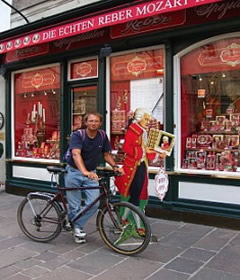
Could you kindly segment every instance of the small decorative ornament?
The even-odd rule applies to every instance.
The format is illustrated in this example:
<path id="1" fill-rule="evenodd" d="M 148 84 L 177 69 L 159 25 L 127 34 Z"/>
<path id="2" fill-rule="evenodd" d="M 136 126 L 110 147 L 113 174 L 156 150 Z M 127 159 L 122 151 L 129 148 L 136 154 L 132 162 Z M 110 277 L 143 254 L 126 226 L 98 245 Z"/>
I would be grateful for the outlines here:
<path id="1" fill-rule="evenodd" d="M 168 176 L 165 171 L 161 168 L 160 168 L 156 176 L 155 177 L 155 192 L 158 197 L 162 202 L 168 190 L 168 185 L 169 183 Z"/>

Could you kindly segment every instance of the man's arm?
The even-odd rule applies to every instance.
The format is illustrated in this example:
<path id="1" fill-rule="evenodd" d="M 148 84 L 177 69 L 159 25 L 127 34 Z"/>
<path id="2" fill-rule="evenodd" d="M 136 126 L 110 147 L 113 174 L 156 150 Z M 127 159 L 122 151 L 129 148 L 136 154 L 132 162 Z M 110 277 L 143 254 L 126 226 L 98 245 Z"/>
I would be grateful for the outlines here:
<path id="1" fill-rule="evenodd" d="M 112 156 L 109 152 L 105 152 L 104 155 L 104 160 L 111 165 L 114 170 L 115 171 L 120 172 L 118 173 L 124 174 L 124 170 L 118 166 L 116 164 Z"/>
<path id="2" fill-rule="evenodd" d="M 79 170 L 84 174 L 82 175 L 89 177 L 87 178 L 98 180 L 98 177 L 96 173 L 92 172 L 91 172 L 87 170 L 81 155 L 81 150 L 79 149 L 72 149 L 72 158 L 78 170 Z"/>

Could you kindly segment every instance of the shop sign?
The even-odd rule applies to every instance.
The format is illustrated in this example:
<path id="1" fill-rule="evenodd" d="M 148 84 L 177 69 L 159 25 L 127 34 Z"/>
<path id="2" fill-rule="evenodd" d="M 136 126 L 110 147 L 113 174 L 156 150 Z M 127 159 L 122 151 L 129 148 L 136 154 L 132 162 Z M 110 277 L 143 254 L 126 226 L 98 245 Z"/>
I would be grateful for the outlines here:
<path id="1" fill-rule="evenodd" d="M 59 87 L 59 79 L 56 77 L 59 77 L 59 71 L 57 67 L 52 67 L 48 69 L 42 69 L 44 70 L 39 69 L 35 71 L 26 72 L 22 74 L 16 74 L 16 83 L 15 85 L 18 90 L 19 93 L 25 92 L 29 92 L 37 90 L 41 90 L 41 88 L 45 90 L 47 89 Z"/>
<path id="2" fill-rule="evenodd" d="M 234 42 L 229 45 L 225 47 L 219 48 L 214 48 L 214 45 L 210 46 L 205 50 L 201 51 L 201 52 L 198 57 L 198 61 L 200 65 L 204 67 L 209 66 L 215 66 L 226 65 L 226 64 L 231 66 L 234 67 L 240 64 L 240 44 L 238 44 Z M 237 41 L 237 39 L 234 40 Z"/>
<path id="3" fill-rule="evenodd" d="M 232 43 L 231 45 L 226 48 L 226 49 L 221 52 L 220 57 L 220 58 L 222 62 L 232 66 L 233 67 L 239 64 L 240 64 L 240 45 L 235 43 Z"/>
<path id="4" fill-rule="evenodd" d="M 111 38 L 116 38 L 133 35 L 141 33 L 164 29 L 175 27 L 175 26 L 186 25 L 200 24 L 224 19 L 234 17 L 239 17 L 240 11 L 240 0 L 228 0 L 228 1 L 212 3 L 207 4 L 184 10 L 176 11 L 176 12 L 160 14 L 155 16 L 137 20 L 130 21 L 126 23 L 111 26 L 110 33 Z"/>
<path id="5" fill-rule="evenodd" d="M 55 53 L 87 46 L 90 45 L 94 45 L 97 41 L 97 43 L 106 42 L 106 40 L 109 40 L 109 29 L 102 29 L 89 32 L 80 35 L 59 40 L 52 42 L 24 48 L 24 49 L 17 50 L 6 53 L 5 63 L 11 62 L 24 59 L 31 57 L 47 54 Z"/>
<path id="6" fill-rule="evenodd" d="M 149 52 L 141 52 L 130 54 L 125 55 L 124 58 L 122 56 L 118 57 L 111 57 L 111 80 L 133 80 L 140 77 L 145 78 L 152 77 L 150 78 L 159 76 L 159 69 L 164 69 L 164 56 L 162 48 L 161 50 L 154 50 L 154 56 L 150 55 L 149 56 Z"/>
<path id="7" fill-rule="evenodd" d="M 205 18 L 205 19 L 218 20 L 231 16 L 239 16 L 240 2 L 240 0 L 226 0 L 228 1 L 223 1 L 218 3 L 214 3 L 207 5 L 200 6 L 193 9 L 191 10 L 194 10 L 197 16 Z"/>
<path id="8" fill-rule="evenodd" d="M 43 55 L 48 53 L 49 51 L 49 45 L 47 44 L 41 44 L 39 45 L 33 46 L 31 47 L 18 50 L 12 52 L 8 52 L 6 55 L 6 62 L 10 62 L 14 61 L 31 57 L 38 55 Z"/>
<path id="9" fill-rule="evenodd" d="M 42 86 L 53 85 L 55 80 L 55 75 L 52 73 L 47 71 L 43 73 L 36 72 L 38 73 L 28 75 L 23 78 L 22 81 L 22 86 L 24 89 L 31 88 L 35 88 L 37 89 L 41 87 Z"/>
<path id="10" fill-rule="evenodd" d="M 112 26 L 111 29 L 110 34 L 111 38 L 115 38 L 133 35 L 135 34 L 153 31 L 172 27 L 182 25 L 185 23 L 186 19 L 186 12 L 185 10 L 181 10 L 173 13 L 162 14 L 138 20 L 131 21 L 126 23 L 115 26 Z"/>
<path id="11" fill-rule="evenodd" d="M 222 1 L 220 0 L 155 0 L 144 3 L 108 12 L 95 16 L 78 20 L 74 22 L 54 27 L 40 31 L 36 31 L 31 34 L 12 39 L 7 40 L 0 43 L 0 53 L 4 53 L 29 46 L 32 46 L 38 44 L 45 43 L 61 39 L 77 35 L 98 29 L 114 25 L 125 23 L 129 21 L 142 19 L 148 17 L 189 8 L 197 6 Z"/>
<path id="12" fill-rule="evenodd" d="M 142 59 L 142 58 L 135 56 L 137 57 L 135 57 L 127 64 L 127 68 L 128 72 L 136 76 L 137 77 L 146 70 L 147 65 L 146 60 Z"/>
<path id="13" fill-rule="evenodd" d="M 97 77 L 97 59 L 91 59 L 93 60 L 83 61 L 79 62 L 71 63 L 71 72 L 70 79 L 92 78 Z"/>

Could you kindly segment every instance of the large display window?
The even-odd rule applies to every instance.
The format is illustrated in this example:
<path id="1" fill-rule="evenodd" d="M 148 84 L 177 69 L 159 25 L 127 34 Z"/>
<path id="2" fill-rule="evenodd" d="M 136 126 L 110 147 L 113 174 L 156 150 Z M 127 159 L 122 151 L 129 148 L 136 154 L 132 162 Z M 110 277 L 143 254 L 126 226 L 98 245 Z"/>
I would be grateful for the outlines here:
<path id="1" fill-rule="evenodd" d="M 204 45 L 181 57 L 180 63 L 181 73 L 181 159 L 181 168 L 191 170 L 204 170 L 214 172 L 240 172 L 240 149 L 239 151 L 240 135 L 240 38 L 234 37 L 219 40 Z"/>
<path id="2" fill-rule="evenodd" d="M 152 113 L 152 119 L 148 128 L 163 129 L 163 105 L 164 83 L 165 55 L 163 47 L 155 47 L 155 48 L 139 50 L 136 51 L 118 54 L 110 57 L 110 101 L 111 121 L 110 130 L 112 146 L 114 150 L 115 160 L 119 163 L 121 163 L 124 155 L 121 149 L 124 140 L 124 136 L 129 123 L 133 116 L 133 112 L 138 108 L 148 108 Z M 157 155 L 154 160 L 149 164 L 152 166 L 159 166 L 163 165 L 163 160 Z"/>
<path id="3" fill-rule="evenodd" d="M 60 124 L 60 109 L 59 105 L 60 89 L 60 66 L 57 64 L 31 69 L 30 69 L 13 73 L 13 108 L 14 120 L 13 129 L 12 133 L 13 137 L 13 158 L 17 159 L 48 160 L 59 160 Z"/>

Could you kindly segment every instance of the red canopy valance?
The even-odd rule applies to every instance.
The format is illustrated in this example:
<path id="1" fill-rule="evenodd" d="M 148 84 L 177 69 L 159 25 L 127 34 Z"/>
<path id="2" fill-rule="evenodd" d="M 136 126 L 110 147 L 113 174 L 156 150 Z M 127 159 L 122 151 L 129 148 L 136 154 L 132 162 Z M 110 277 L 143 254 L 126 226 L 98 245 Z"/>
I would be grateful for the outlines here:
<path id="1" fill-rule="evenodd" d="M 45 29 L 46 30 L 36 30 L 29 34 L 24 34 L 16 38 L 11 38 L 7 40 L 0 42 L 0 54 L 30 46 L 73 36 L 94 30 L 126 22 L 160 14 L 189 8 L 201 5 L 224 1 L 222 0 L 156 0 L 154 1 L 149 1 L 141 4 L 137 4 L 129 7 L 121 8 L 116 10 L 103 13 L 95 16 L 82 18 L 76 21 L 69 23 Z"/>

